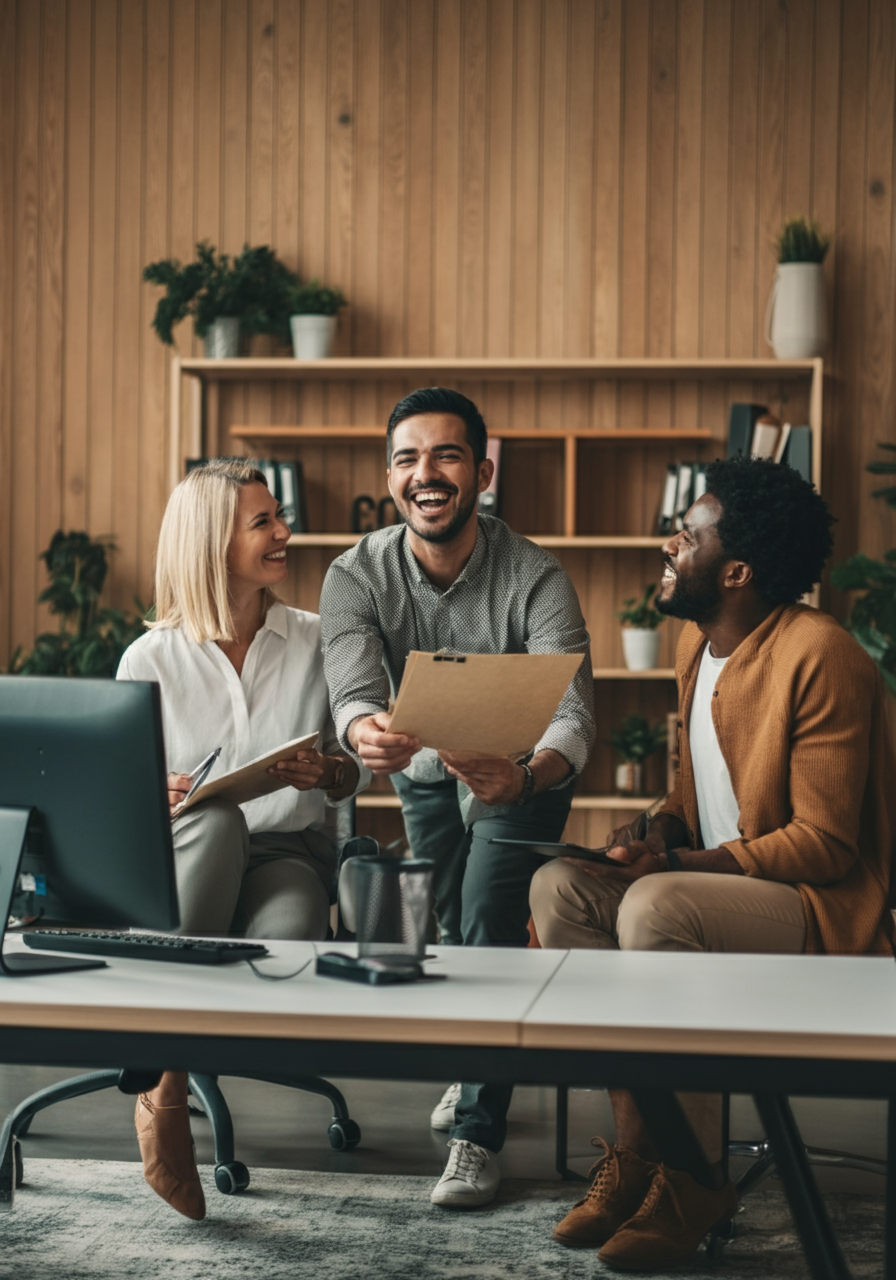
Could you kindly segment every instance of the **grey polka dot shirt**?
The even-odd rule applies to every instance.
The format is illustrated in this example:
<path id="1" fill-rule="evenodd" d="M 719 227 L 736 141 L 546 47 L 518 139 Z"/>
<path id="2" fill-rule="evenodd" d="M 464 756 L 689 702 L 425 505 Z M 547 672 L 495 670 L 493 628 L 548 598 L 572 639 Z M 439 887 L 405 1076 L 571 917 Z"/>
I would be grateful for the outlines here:
<path id="1" fill-rule="evenodd" d="M 536 750 L 551 748 L 566 758 L 576 777 L 585 765 L 595 738 L 593 683 L 588 636 L 575 589 L 557 560 L 548 552 L 513 531 L 497 518 L 480 515 L 475 551 L 456 581 L 444 592 L 430 582 L 411 551 L 404 524 L 372 532 L 331 564 L 323 586 L 320 604 L 324 664 L 337 734 L 347 750 L 346 732 L 353 719 L 383 711 L 398 690 L 409 651 L 447 649 L 469 653 L 577 652 L 584 659 Z M 448 776 L 434 750 L 422 749 L 405 772 L 414 780 L 432 782 Z"/>

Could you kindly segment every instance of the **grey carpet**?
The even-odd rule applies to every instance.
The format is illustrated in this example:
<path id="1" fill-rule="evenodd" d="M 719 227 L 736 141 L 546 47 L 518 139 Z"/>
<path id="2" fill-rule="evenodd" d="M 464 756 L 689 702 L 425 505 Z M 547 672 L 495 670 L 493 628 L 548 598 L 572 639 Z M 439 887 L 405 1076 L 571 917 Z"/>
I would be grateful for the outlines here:
<path id="1" fill-rule="evenodd" d="M 26 1185 L 17 1192 L 13 1212 L 0 1217 L 0 1276 L 24 1280 L 351 1280 L 582 1280 L 613 1275 L 590 1250 L 569 1250 L 550 1241 L 550 1229 L 579 1194 L 576 1187 L 558 1182 L 505 1181 L 493 1206 L 465 1213 L 443 1211 L 429 1205 L 430 1178 L 254 1169 L 248 1192 L 226 1198 L 215 1190 L 210 1168 L 202 1171 L 210 1214 L 203 1223 L 192 1223 L 173 1212 L 145 1186 L 138 1163 L 25 1159 Z M 749 1197 L 738 1219 L 738 1233 L 714 1267 L 699 1252 L 695 1262 L 673 1272 L 677 1280 L 714 1274 L 721 1280 L 787 1280 L 808 1275 L 785 1203 L 777 1190 L 762 1190 Z M 840 1194 L 826 1198 L 855 1280 L 882 1274 L 883 1197 Z"/>

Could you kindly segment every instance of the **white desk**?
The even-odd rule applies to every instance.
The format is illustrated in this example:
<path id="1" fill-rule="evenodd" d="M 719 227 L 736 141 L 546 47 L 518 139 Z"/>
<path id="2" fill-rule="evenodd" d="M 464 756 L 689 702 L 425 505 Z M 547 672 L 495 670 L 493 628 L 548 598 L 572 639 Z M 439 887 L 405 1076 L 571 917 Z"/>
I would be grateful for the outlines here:
<path id="1" fill-rule="evenodd" d="M 262 982 L 244 965 L 220 969 L 114 960 L 108 969 L 0 980 L 0 1061 L 51 1065 L 188 1069 L 209 1074 L 253 1071 L 261 1055 L 269 1072 L 413 1079 L 488 1079 L 524 1083 L 618 1085 L 644 1090 L 723 1089 L 754 1094 L 769 1135 L 814 1277 L 836 1280 L 849 1276 L 810 1172 L 799 1164 L 802 1148 L 786 1102 L 787 1095 L 896 1097 L 896 964 L 883 958 L 787 957 L 436 948 L 432 968 L 448 973 L 448 981 L 376 988 L 316 977 L 310 964 L 296 977 L 280 983 Z M 312 944 L 275 943 L 264 968 L 287 974 L 312 956 Z M 896 1259 L 893 1179 L 888 1179 L 888 1276 Z M 896 1105 L 890 1104 L 890 1150 L 896 1150 Z"/>

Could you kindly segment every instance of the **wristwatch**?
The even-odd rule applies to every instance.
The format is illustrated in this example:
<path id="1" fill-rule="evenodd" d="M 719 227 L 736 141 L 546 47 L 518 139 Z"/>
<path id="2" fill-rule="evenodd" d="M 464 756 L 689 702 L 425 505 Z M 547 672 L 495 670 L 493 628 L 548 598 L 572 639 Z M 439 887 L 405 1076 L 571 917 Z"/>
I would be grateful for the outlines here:
<path id="1" fill-rule="evenodd" d="M 533 797 L 535 786 L 535 778 L 531 769 L 528 764 L 522 763 L 520 766 L 524 773 L 524 780 L 522 789 L 515 803 L 520 806 L 526 805 Z"/>
<path id="2" fill-rule="evenodd" d="M 337 757 L 335 778 L 331 786 L 327 788 L 325 793 L 329 799 L 335 799 L 335 793 L 339 792 L 343 787 L 345 782 L 345 761 L 341 758 Z"/>

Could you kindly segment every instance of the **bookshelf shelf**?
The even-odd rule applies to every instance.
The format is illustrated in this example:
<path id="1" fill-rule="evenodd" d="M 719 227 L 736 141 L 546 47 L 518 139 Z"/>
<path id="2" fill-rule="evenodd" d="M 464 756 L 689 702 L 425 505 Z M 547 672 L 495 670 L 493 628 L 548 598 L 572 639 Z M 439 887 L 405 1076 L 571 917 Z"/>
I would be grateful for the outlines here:
<path id="1" fill-rule="evenodd" d="M 675 668 L 668 667 L 643 670 L 630 670 L 626 668 L 610 668 L 594 667 L 592 672 L 594 680 L 675 680 Z"/>

